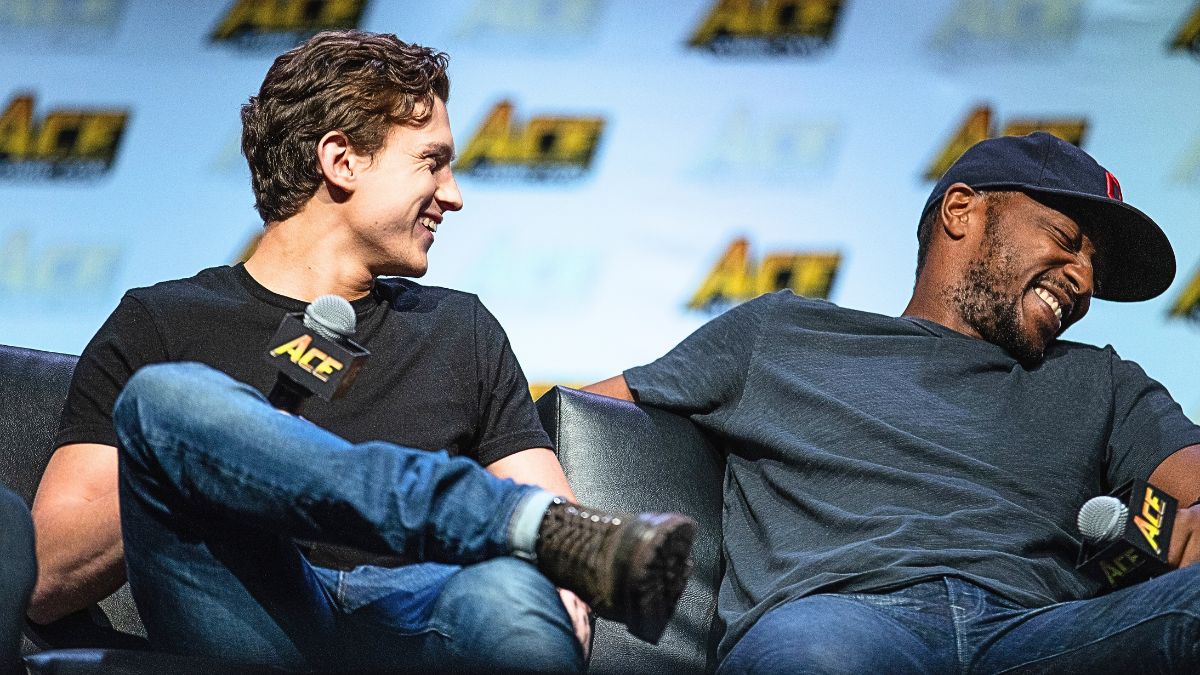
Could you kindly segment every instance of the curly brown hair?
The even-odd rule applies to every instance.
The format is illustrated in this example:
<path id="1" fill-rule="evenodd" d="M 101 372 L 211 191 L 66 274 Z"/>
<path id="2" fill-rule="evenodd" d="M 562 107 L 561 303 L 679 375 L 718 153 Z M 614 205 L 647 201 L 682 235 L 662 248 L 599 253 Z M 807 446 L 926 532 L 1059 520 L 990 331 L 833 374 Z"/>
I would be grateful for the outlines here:
<path id="1" fill-rule="evenodd" d="M 317 142 L 331 130 L 344 132 L 355 151 L 370 155 L 381 149 L 391 128 L 398 124 L 421 126 L 431 117 L 435 95 L 444 102 L 449 98 L 448 59 L 447 54 L 399 40 L 395 35 L 352 30 L 320 32 L 301 45 L 279 56 L 270 68 L 257 95 L 242 106 L 242 152 L 249 164 L 256 209 L 265 222 L 277 222 L 297 214 L 324 180 L 315 155 Z"/>

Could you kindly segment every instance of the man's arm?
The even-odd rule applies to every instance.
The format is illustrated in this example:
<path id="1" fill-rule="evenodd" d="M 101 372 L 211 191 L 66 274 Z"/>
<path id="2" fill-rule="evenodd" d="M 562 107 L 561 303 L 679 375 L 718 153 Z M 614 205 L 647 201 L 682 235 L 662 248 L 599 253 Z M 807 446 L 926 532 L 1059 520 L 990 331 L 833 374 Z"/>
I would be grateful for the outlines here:
<path id="1" fill-rule="evenodd" d="M 520 483 L 536 485 L 554 494 L 562 496 L 570 501 L 577 501 L 569 485 L 561 466 L 553 452 L 546 448 L 531 448 L 511 454 L 492 463 L 486 467 L 489 472 L 498 477 L 511 479 Z"/>
<path id="2" fill-rule="evenodd" d="M 38 576 L 28 613 L 33 622 L 47 623 L 101 600 L 116 590 L 125 581 L 117 486 L 118 467 L 116 448 L 106 445 L 81 443 L 65 445 L 55 451 L 44 473 L 35 498 L 32 511 L 34 521 Z"/>
<path id="3" fill-rule="evenodd" d="M 1168 553 L 1171 564 L 1181 567 L 1200 562 L 1200 505 L 1189 508 L 1200 496 L 1200 445 L 1192 445 L 1177 451 L 1161 462 L 1150 477 L 1150 483 L 1176 498 L 1181 506 L 1177 514 Z"/>
<path id="4" fill-rule="evenodd" d="M 622 374 L 583 387 L 582 390 L 614 398 L 630 401 L 634 401 L 633 395 L 627 384 L 624 375 Z"/>

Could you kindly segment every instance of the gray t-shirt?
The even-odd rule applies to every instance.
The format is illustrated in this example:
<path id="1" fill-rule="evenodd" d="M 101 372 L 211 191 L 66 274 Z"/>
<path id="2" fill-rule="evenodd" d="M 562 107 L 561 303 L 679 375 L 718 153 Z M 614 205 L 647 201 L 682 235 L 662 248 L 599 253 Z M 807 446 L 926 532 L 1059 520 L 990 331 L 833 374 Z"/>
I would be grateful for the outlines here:
<path id="1" fill-rule="evenodd" d="M 636 400 L 685 414 L 720 440 L 728 454 L 723 516 L 725 568 L 718 608 L 728 628 L 719 650 L 722 657 L 764 612 L 787 600 L 814 593 L 880 591 L 943 575 L 963 577 L 1028 608 L 1094 595 L 1099 588 L 1073 570 L 1079 543 L 1074 523 L 1081 504 L 1136 477 L 1144 479 L 1172 452 L 1200 441 L 1200 432 L 1160 384 L 1107 348 L 1056 340 L 1039 366 L 1027 370 L 1001 348 L 927 321 L 870 314 L 795 296 L 785 291 L 752 300 L 707 323 L 658 361 L 625 372 Z"/>

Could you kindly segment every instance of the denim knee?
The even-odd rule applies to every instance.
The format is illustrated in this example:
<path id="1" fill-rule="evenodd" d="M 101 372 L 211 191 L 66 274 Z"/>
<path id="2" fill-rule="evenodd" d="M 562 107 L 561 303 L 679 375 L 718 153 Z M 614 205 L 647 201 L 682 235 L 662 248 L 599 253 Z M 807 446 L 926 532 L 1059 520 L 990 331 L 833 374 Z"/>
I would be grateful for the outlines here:
<path id="1" fill-rule="evenodd" d="M 583 666 L 582 648 L 575 636 L 573 625 L 554 586 L 530 563 L 511 557 L 503 557 L 464 567 L 449 580 L 435 604 L 431 624 L 451 638 L 457 651 L 480 663 L 497 669 L 536 672 L 567 672 L 581 670 Z"/>
<path id="2" fill-rule="evenodd" d="M 135 418 L 148 412 L 152 417 L 161 410 L 160 405 L 167 402 L 173 412 L 185 413 L 194 406 L 180 406 L 178 402 L 185 401 L 192 405 L 204 401 L 210 392 L 216 394 L 237 383 L 213 368 L 202 364 L 189 362 L 170 362 L 153 364 L 142 367 L 132 375 L 120 393 L 114 405 L 114 422 Z"/>
<path id="3" fill-rule="evenodd" d="M 1162 577 L 1164 581 L 1170 580 L 1163 592 L 1160 606 L 1162 611 L 1170 617 L 1164 638 L 1176 644 L 1176 654 L 1191 654 L 1193 659 L 1200 659 L 1200 564 L 1195 564 L 1175 570 Z"/>
<path id="4" fill-rule="evenodd" d="M 137 442 L 153 440 L 157 430 L 169 421 L 173 428 L 191 427 L 193 422 L 201 424 L 215 424 L 220 416 L 229 411 L 229 394 L 247 386 L 204 364 L 189 362 L 171 362 L 147 365 L 136 371 L 123 388 L 114 405 L 113 420 L 118 436 L 130 450 L 153 444 Z"/>

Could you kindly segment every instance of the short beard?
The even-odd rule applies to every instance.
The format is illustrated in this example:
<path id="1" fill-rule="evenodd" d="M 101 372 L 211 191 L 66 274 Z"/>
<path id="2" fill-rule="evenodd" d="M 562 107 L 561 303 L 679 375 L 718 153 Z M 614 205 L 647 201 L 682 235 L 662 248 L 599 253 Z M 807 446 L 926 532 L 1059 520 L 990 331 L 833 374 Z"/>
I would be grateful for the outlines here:
<path id="1" fill-rule="evenodd" d="M 985 226 L 984 251 L 969 263 L 963 279 L 947 291 L 950 300 L 958 310 L 964 321 L 976 330 L 983 339 L 1004 349 L 1024 365 L 1035 365 L 1043 359 L 1044 345 L 1028 338 L 1020 329 L 1019 306 L 1023 299 L 1022 295 L 1012 297 L 1003 290 L 1015 277 L 1009 272 L 1013 268 L 1012 251 L 1001 246 L 997 213 L 989 204 Z"/>

